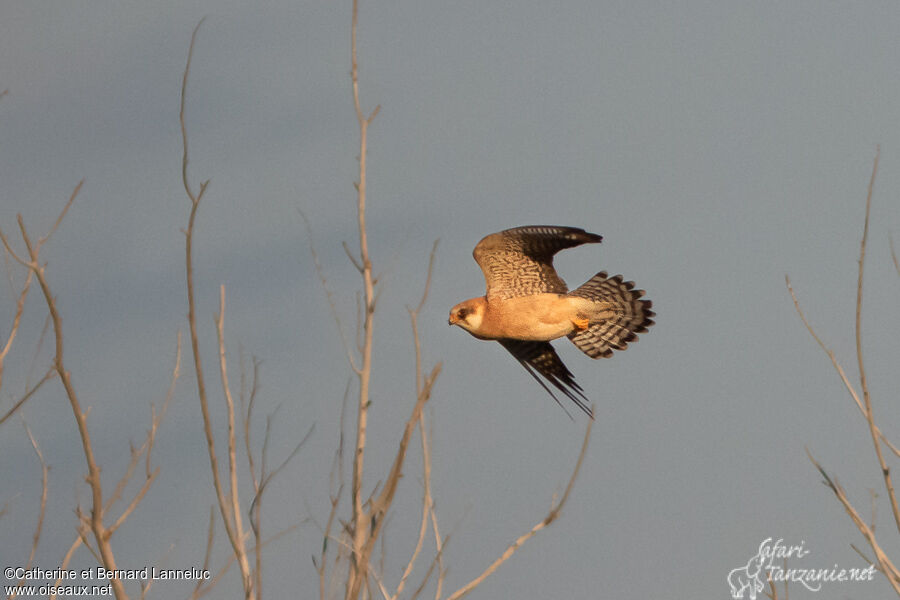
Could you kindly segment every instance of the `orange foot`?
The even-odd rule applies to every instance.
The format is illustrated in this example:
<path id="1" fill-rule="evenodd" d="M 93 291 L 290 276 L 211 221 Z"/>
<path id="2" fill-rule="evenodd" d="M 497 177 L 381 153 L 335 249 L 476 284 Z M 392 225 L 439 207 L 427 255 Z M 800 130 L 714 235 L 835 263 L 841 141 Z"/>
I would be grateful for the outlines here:
<path id="1" fill-rule="evenodd" d="M 572 322 L 576 330 L 580 332 L 585 331 L 589 326 L 589 319 L 585 318 L 583 319 L 579 319 L 575 318 L 577 319 L 572 319 Z"/>

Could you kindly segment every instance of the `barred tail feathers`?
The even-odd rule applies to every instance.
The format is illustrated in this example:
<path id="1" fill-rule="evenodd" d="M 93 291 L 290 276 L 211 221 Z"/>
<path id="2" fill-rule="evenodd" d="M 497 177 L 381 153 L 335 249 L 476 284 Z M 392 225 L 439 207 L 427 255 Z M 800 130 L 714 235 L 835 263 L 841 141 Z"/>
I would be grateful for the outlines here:
<path id="1" fill-rule="evenodd" d="M 600 272 L 568 295 L 583 297 L 604 304 L 604 319 L 591 323 L 586 330 L 573 332 L 568 337 L 579 349 L 592 358 L 609 358 L 615 350 L 625 350 L 631 341 L 635 341 L 638 333 L 644 332 L 655 322 L 651 319 L 656 315 L 652 310 L 652 301 L 640 299 L 644 295 L 644 290 L 635 290 L 633 282 L 623 280 L 621 274 L 609 278 L 606 272 Z M 609 317 L 611 311 L 613 316 Z"/>

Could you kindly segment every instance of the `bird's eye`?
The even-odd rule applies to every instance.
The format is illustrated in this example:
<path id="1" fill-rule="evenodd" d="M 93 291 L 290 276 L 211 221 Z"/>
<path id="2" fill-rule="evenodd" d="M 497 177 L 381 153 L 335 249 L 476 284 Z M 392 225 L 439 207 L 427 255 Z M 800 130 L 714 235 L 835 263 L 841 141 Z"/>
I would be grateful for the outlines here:
<path id="1" fill-rule="evenodd" d="M 464 320 L 468 314 L 468 309 L 462 308 L 458 310 L 457 315 L 458 319 Z"/>

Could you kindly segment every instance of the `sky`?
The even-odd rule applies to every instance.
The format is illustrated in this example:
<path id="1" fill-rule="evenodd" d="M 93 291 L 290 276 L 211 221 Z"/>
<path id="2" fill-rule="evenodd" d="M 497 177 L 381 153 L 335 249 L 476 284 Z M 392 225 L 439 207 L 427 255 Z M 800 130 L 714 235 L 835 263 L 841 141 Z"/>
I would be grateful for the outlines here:
<path id="1" fill-rule="evenodd" d="M 560 519 L 529 542 L 470 597 L 568 598 L 731 597 L 726 577 L 753 557 L 766 539 L 804 547 L 796 568 L 866 567 L 851 545 L 868 547 L 805 454 L 807 450 L 845 487 L 853 504 L 869 519 L 874 498 L 879 543 L 898 561 L 900 546 L 867 426 L 830 363 L 799 320 L 784 281 L 788 274 L 807 316 L 854 383 L 859 379 L 854 332 L 857 270 L 867 188 L 878 147 L 881 160 L 873 193 L 862 319 L 863 350 L 876 421 L 891 440 L 900 438 L 896 405 L 900 278 L 890 258 L 890 238 L 900 233 L 900 70 L 900 6 L 890 2 L 607 2 L 435 3 L 362 0 L 359 20 L 360 91 L 364 111 L 381 108 L 369 131 L 368 229 L 372 261 L 382 289 L 376 319 L 366 488 L 383 480 L 415 398 L 414 353 L 407 311 L 421 296 L 432 243 L 439 241 L 428 302 L 419 317 L 424 364 L 443 364 L 426 412 L 433 431 L 433 493 L 447 545 L 445 593 L 463 586 L 539 520 L 566 486 L 587 424 L 576 410 L 570 419 L 503 349 L 445 324 L 450 306 L 485 289 L 470 250 L 487 233 L 527 224 L 574 225 L 605 236 L 602 244 L 561 252 L 555 266 L 572 288 L 602 269 L 635 281 L 653 301 L 658 323 L 626 352 L 594 362 L 563 339 L 555 347 L 595 405 L 597 419 L 582 470 Z M 198 323 L 219 448 L 225 443 L 225 413 L 216 367 L 215 317 L 220 284 L 226 288 L 225 332 L 232 384 L 238 386 L 239 354 L 262 361 L 254 439 L 261 443 L 267 414 L 273 414 L 270 459 L 275 465 L 313 428 L 308 442 L 267 492 L 263 528 L 268 535 L 299 524 L 264 551 L 264 596 L 317 598 L 318 581 L 310 556 L 319 552 L 328 511 L 328 479 L 345 389 L 356 385 L 309 248 L 314 244 L 344 329 L 353 335 L 359 279 L 341 244 L 358 245 L 354 190 L 359 142 L 350 83 L 350 1 L 9 2 L 0 6 L 0 146 L 0 227 L 19 251 L 17 213 L 34 236 L 48 230 L 79 180 L 85 182 L 66 219 L 42 251 L 63 322 L 66 366 L 89 414 L 88 425 L 108 489 L 127 466 L 129 442 L 140 442 L 168 387 L 179 330 L 185 341 L 181 376 L 153 452 L 161 473 L 145 499 L 111 541 L 120 566 L 186 568 L 202 563 L 209 509 L 215 501 L 187 337 L 183 230 L 191 207 L 181 185 L 180 87 L 191 32 L 201 18 L 187 98 L 191 182 L 211 181 L 199 209 L 194 242 Z M 51 467 L 47 513 L 35 565 L 55 569 L 75 535 L 75 505 L 90 503 L 77 429 L 59 381 L 51 381 L 21 411 Z M 39 465 L 18 417 L 0 425 L 0 565 L 20 566 L 28 559 L 41 491 Z M 0 411 L 5 412 L 52 362 L 52 344 L 38 344 L 47 309 L 33 289 L 0 389 Z M 416 539 L 422 487 L 416 440 L 389 524 L 385 583 L 397 582 Z M 792 583 L 791 598 L 885 598 L 892 590 L 879 575 L 873 582 L 826 583 L 818 593 Z M 7 259 L 0 308 L 5 337 L 24 272 Z M 149 597 L 187 597 L 189 586 L 158 584 Z M 234 598 L 240 583 L 232 572 L 209 597 Z M 220 525 L 212 565 L 222 566 L 229 552 Z M 76 569 L 96 564 L 84 547 L 75 554 Z"/>

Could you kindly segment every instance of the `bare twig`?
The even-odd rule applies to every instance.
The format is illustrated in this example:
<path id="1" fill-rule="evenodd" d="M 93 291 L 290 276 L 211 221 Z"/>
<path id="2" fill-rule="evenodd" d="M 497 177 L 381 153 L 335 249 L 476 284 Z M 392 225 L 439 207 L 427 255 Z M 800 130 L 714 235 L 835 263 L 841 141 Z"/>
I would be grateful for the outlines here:
<path id="1" fill-rule="evenodd" d="M 870 488 L 869 490 L 871 507 L 871 514 L 870 527 L 873 532 L 876 530 L 877 512 L 877 500 L 878 494 L 874 489 Z"/>
<path id="2" fill-rule="evenodd" d="M 561 511 L 565 505 L 576 480 L 585 456 L 594 420 L 589 420 L 587 426 L 581 450 L 574 469 L 563 494 L 558 502 L 554 502 L 547 516 L 529 531 L 522 535 L 505 550 L 503 554 L 494 561 L 484 572 L 449 596 L 446 600 L 458 600 L 473 590 L 492 574 L 522 546 L 527 541 L 558 518 Z"/>
<path id="3" fill-rule="evenodd" d="M 765 592 L 765 595 L 772 600 L 779 600 L 779 597 L 776 585 L 770 578 L 768 581 L 769 587 L 769 591 Z M 786 578 L 783 586 L 784 588 L 784 600 L 789 600 L 788 582 Z M 785 558 L 783 562 L 783 570 L 787 573 L 787 559 Z"/>
<path id="4" fill-rule="evenodd" d="M 858 393 L 845 373 L 832 350 L 828 348 L 815 331 L 807 319 L 801 307 L 790 282 L 790 278 L 786 276 L 786 285 L 791 296 L 796 310 L 802 321 L 809 332 L 831 361 L 833 366 L 853 399 L 864 418 L 867 418 L 867 411 Z M 900 449 L 888 440 L 876 425 L 876 430 L 880 438 L 892 451 L 896 455 L 900 458 Z"/>
<path id="5" fill-rule="evenodd" d="M 344 249 L 347 256 L 356 269 L 361 273 L 363 272 L 363 267 L 359 263 L 357 258 L 353 254 L 348 245 L 346 241 L 342 241 L 342 245 Z"/>
<path id="6" fill-rule="evenodd" d="M 215 521 L 215 507 L 210 506 L 210 511 L 207 536 L 207 541 L 203 564 L 203 570 L 209 570 L 209 566 L 210 558 L 214 541 Z M 198 579 L 193 591 L 191 598 L 195 598 L 197 594 L 205 582 L 203 579 Z M 210 590 L 213 584 L 210 584 Z"/>
<path id="7" fill-rule="evenodd" d="M 0 425 L 1 425 L 21 408 L 27 400 L 31 398 L 44 383 L 58 374 L 54 368 L 50 368 L 36 385 L 31 388 L 0 418 Z"/>
<path id="8" fill-rule="evenodd" d="M 55 221 L 49 232 L 39 239 L 38 244 L 39 249 L 50 239 L 57 229 L 66 215 L 80 191 L 85 180 L 81 180 L 76 186 L 71 194 L 69 199 Z"/>
<path id="9" fill-rule="evenodd" d="M 188 301 L 189 312 L 188 316 L 197 385 L 211 469 L 216 496 L 226 534 L 239 564 L 246 600 L 254 598 L 251 574 L 243 538 L 238 531 L 239 510 L 235 511 L 227 502 L 221 480 L 212 427 L 212 421 L 209 410 L 199 344 L 193 276 L 192 252 L 193 234 L 198 208 L 208 186 L 209 180 L 204 181 L 197 192 L 193 191 L 189 181 L 187 169 L 189 161 L 188 138 L 185 116 L 186 95 L 188 79 L 197 33 L 204 20 L 202 19 L 193 30 L 182 82 L 180 115 L 179 113 L 183 144 L 182 183 L 191 204 L 191 209 L 187 227 L 185 231 L 186 241 L 185 257 Z M 234 500 L 237 495 L 233 489 L 232 494 Z"/>
<path id="10" fill-rule="evenodd" d="M 410 597 L 410 600 L 416 600 L 425 588 L 429 581 L 436 567 L 441 571 L 443 568 L 443 552 L 450 540 L 449 534 L 442 540 L 436 538 L 436 545 L 437 549 L 436 554 L 429 567 L 420 584 Z M 438 580 L 435 598 L 439 598 L 442 587 L 443 577 L 443 573 L 439 572 L 438 576 Z"/>
<path id="11" fill-rule="evenodd" d="M 26 298 L 30 289 L 30 285 L 33 278 L 33 272 L 29 269 L 27 272 L 26 278 L 16 304 L 16 310 L 7 340 L 4 346 L 0 352 L 0 389 L 2 389 L 3 372 L 4 362 L 7 355 L 17 334 L 24 308 Z"/>
<path id="12" fill-rule="evenodd" d="M 145 460 L 145 481 L 142 487 L 125 510 L 109 530 L 110 535 L 121 526 L 141 501 L 158 475 L 161 468 L 151 469 L 151 462 L 152 449 L 159 426 L 166 413 L 174 395 L 175 386 L 180 373 L 181 345 L 181 336 L 180 331 L 177 336 L 175 361 L 166 397 L 159 411 L 151 404 L 151 425 L 143 442 L 139 448 L 132 447 L 129 464 L 106 503 L 104 510 L 107 514 L 121 497 L 132 477 L 143 456 Z"/>
<path id="13" fill-rule="evenodd" d="M 420 432 L 423 457 L 423 495 L 421 520 L 416 544 L 391 600 L 395 600 L 402 592 L 415 564 L 423 545 L 428 526 L 429 516 L 432 512 L 433 506 L 430 483 L 431 474 L 430 453 L 425 424 L 424 413 L 420 411 L 418 426 Z M 415 381 L 417 397 L 421 395 L 424 375 L 422 371 L 421 346 L 418 330 L 418 316 L 427 299 L 431 281 L 435 256 L 438 244 L 436 240 L 431 251 L 423 294 L 415 309 L 407 308 L 410 316 L 415 352 Z"/>
<path id="14" fill-rule="evenodd" d="M 321 284 L 326 296 L 332 316 L 337 326 L 341 341 L 347 356 L 349 364 L 355 373 L 359 374 L 359 368 L 352 352 L 344 330 L 342 321 L 337 311 L 337 305 L 318 257 L 313 238 L 311 225 L 307 217 L 303 211 L 298 208 L 298 212 L 303 219 L 309 241 L 310 253 L 313 259 L 314 265 Z M 343 244 L 347 251 L 351 261 L 355 261 L 345 243 Z M 361 268 L 358 269 L 362 272 Z"/>
<path id="15" fill-rule="evenodd" d="M 435 593 L 435 600 L 439 600 L 442 594 L 444 580 L 447 572 L 443 562 L 443 552 L 447 542 L 449 539 L 449 535 L 442 539 L 440 534 L 434 502 L 432 502 L 430 509 L 432 527 L 435 540 L 436 552 L 435 560 L 438 570 L 438 578 Z"/>
<path id="16" fill-rule="evenodd" d="M 857 291 L 856 316 L 855 327 L 856 345 L 860 382 L 866 411 L 865 412 L 877 459 L 881 469 L 898 532 L 900 532 L 900 512 L 889 468 L 884 458 L 880 441 L 879 430 L 875 425 L 871 399 L 868 387 L 862 349 L 862 324 L 863 279 L 871 203 L 874 185 L 877 174 L 880 148 L 876 153 L 867 194 L 864 226 L 860 249 Z"/>
<path id="17" fill-rule="evenodd" d="M 235 557 L 232 553 L 228 558 L 225 565 L 214 575 L 208 580 L 201 582 L 203 585 L 196 588 L 190 597 L 190 600 L 195 600 L 200 598 L 211 592 L 216 585 L 227 572 L 235 561 Z M 264 548 L 286 535 L 298 529 L 304 522 L 300 522 L 285 528 L 262 542 L 262 547 Z M 254 547 L 249 549 L 250 552 L 255 552 L 256 548 Z"/>
<path id="18" fill-rule="evenodd" d="M 26 571 L 30 569 L 33 563 L 34 559 L 41 536 L 44 519 L 45 518 L 48 489 L 49 466 L 45 462 L 43 455 L 30 429 L 23 418 L 22 423 L 34 451 L 40 463 L 42 475 L 41 482 L 41 494 L 39 514 L 34 534 L 30 553 L 24 568 Z M 18 587 L 15 587 L 9 597 L 10 600 L 17 597 Z M 21 586 L 26 580 L 20 579 L 16 585 Z"/>
<path id="19" fill-rule="evenodd" d="M 898 258 L 894 248 L 894 245 L 892 236 L 889 236 L 890 251 L 893 263 L 899 276 L 900 274 L 900 261 L 898 261 Z"/>
<path id="20" fill-rule="evenodd" d="M 879 570 L 886 575 L 886 578 L 897 594 L 900 595 L 900 573 L 882 549 L 877 540 L 874 533 L 851 504 L 844 490 L 837 480 L 830 477 L 824 469 L 813 457 L 807 448 L 807 456 L 823 477 L 825 485 L 829 487 L 844 507 L 847 513 L 869 544 L 875 554 Z"/>
<path id="21" fill-rule="evenodd" d="M 375 298 L 372 270 L 366 229 L 367 139 L 368 128 L 378 111 L 378 106 L 367 119 L 362 112 L 359 95 L 357 48 L 358 1 L 353 0 L 351 34 L 351 74 L 354 104 L 360 133 L 359 156 L 359 177 L 356 183 L 360 250 L 358 265 L 361 269 L 365 296 L 363 326 L 362 359 L 357 374 L 359 382 L 359 392 L 357 410 L 357 429 L 351 485 L 352 521 L 352 552 L 347 582 L 345 600 L 357 600 L 362 585 L 367 579 L 367 559 L 365 546 L 372 537 L 368 532 L 370 518 L 363 509 L 362 488 L 368 419 L 369 397 L 369 386 L 371 375 Z"/>
<path id="22" fill-rule="evenodd" d="M 47 337 L 51 326 L 51 319 L 49 313 L 45 317 L 44 322 L 33 352 L 26 375 L 25 382 L 27 389 L 33 377 L 33 372 L 38 363 L 38 361 L 44 341 Z"/>
<path id="23" fill-rule="evenodd" d="M 392 502 L 398 485 L 410 438 L 419 421 L 423 407 L 430 397 L 432 389 L 441 370 L 441 363 L 438 363 L 424 381 L 423 387 L 415 405 L 412 414 L 406 424 L 394 462 L 380 494 L 372 502 L 368 515 L 371 529 L 359 555 L 360 562 L 364 565 L 368 564 L 376 540 L 383 529 L 385 517 Z"/>
<path id="24" fill-rule="evenodd" d="M 248 401 L 245 397 L 245 373 L 243 355 L 241 350 L 240 355 L 240 391 L 246 456 L 254 491 L 254 498 L 248 511 L 250 524 L 254 534 L 254 542 L 256 547 L 254 572 L 256 595 L 261 599 L 262 593 L 261 502 L 256 501 L 260 496 L 260 479 L 257 475 L 251 442 L 251 430 L 252 416 L 259 386 L 259 372 L 260 362 L 253 356 L 253 370 L 251 387 Z M 267 420 L 262 460 L 262 476 L 265 477 L 266 461 L 266 453 L 269 437 L 269 429 Z"/>
<path id="25" fill-rule="evenodd" d="M 348 381 L 342 401 L 339 423 L 339 441 L 329 474 L 329 498 L 331 506 L 325 527 L 320 529 L 323 537 L 323 541 L 319 560 L 317 564 L 314 556 L 313 562 L 319 576 L 320 600 L 326 600 L 326 579 L 328 542 L 344 488 L 343 461 L 343 455 L 345 439 L 344 430 L 347 402 L 350 390 L 350 381 Z M 332 574 L 332 581 L 334 576 L 335 565 Z M 336 562 L 339 558 L 339 553 L 335 558 Z"/>
<path id="26" fill-rule="evenodd" d="M 194 357 L 194 368 L 197 380 L 197 394 L 200 400 L 200 410 L 203 415 L 203 426 L 216 495 L 225 531 L 241 570 L 241 580 L 244 586 L 244 597 L 248 600 L 254 598 L 252 580 L 243 537 L 239 532 L 240 511 L 229 507 L 222 484 L 212 427 L 212 419 L 209 413 L 209 405 L 206 394 L 206 384 L 203 374 L 203 365 L 200 356 L 200 343 L 197 331 L 197 311 L 194 295 L 193 241 L 194 227 L 200 202 L 209 184 L 209 180 L 202 182 L 197 193 L 191 187 L 187 172 L 188 160 L 188 144 L 187 125 L 185 121 L 185 104 L 187 96 L 187 84 L 198 31 L 203 23 L 202 18 L 193 31 L 181 85 L 181 110 L 179 114 L 182 142 L 184 151 L 181 164 L 181 176 L 184 190 L 191 202 L 191 212 L 185 232 L 185 270 L 187 277 L 188 309 L 188 322 L 191 333 L 191 347 Z M 237 493 L 232 489 L 232 498 L 236 499 Z"/>
<path id="27" fill-rule="evenodd" d="M 797 311 L 807 329 L 831 360 L 842 381 L 866 420 L 877 458 L 882 474 L 897 528 L 900 532 L 900 514 L 891 476 L 882 451 L 882 442 L 900 457 L 900 451 L 887 440 L 875 423 L 862 349 L 862 314 L 864 271 L 874 184 L 878 169 L 880 149 L 876 154 L 867 193 L 863 233 L 860 244 L 855 320 L 855 337 L 860 386 L 862 399 L 847 377 L 832 351 L 825 346 L 805 317 L 788 279 L 787 285 Z M 835 478 L 830 477 L 807 449 L 807 456 L 824 478 L 824 482 L 832 491 L 844 507 L 849 516 L 875 553 L 876 562 L 869 562 L 885 575 L 896 593 L 900 596 L 900 574 L 882 550 L 875 537 L 876 493 L 869 489 L 872 506 L 872 524 L 867 524 L 851 504 L 844 490 Z M 891 243 L 891 253 L 896 267 L 900 266 Z M 866 557 L 859 549 L 853 546 L 861 556 Z"/>
<path id="28" fill-rule="evenodd" d="M 314 425 L 310 427 L 307 433 L 277 468 L 270 472 L 267 467 L 268 458 L 268 448 L 273 414 L 267 417 L 263 448 L 261 454 L 261 464 L 260 479 L 254 482 L 255 488 L 255 493 L 249 508 L 250 522 L 255 537 L 255 576 L 256 594 L 259 599 L 262 595 L 262 528 L 261 524 L 262 516 L 262 499 L 268 485 L 298 454 L 300 450 L 314 431 Z"/>
<path id="29" fill-rule="evenodd" d="M 82 542 L 81 536 L 78 536 L 69 547 L 60 566 L 60 570 L 66 570 L 76 550 L 81 546 Z M 62 578 L 57 578 L 54 584 L 54 588 L 59 588 Z M 58 594 L 54 593 L 49 596 L 49 600 L 56 600 Z"/>
<path id="30" fill-rule="evenodd" d="M 47 235 L 33 243 L 28 233 L 21 214 L 17 218 L 20 233 L 27 250 L 28 259 L 24 260 L 13 252 L 5 236 L 0 232 L 0 240 L 14 258 L 32 271 L 40 287 L 52 321 L 55 340 L 54 366 L 63 385 L 77 425 L 88 470 L 88 481 L 92 494 L 92 504 L 90 527 L 96 541 L 101 563 L 105 568 L 114 570 L 117 566 L 110 542 L 109 533 L 103 521 L 104 513 L 103 493 L 100 472 L 95 456 L 87 424 L 87 414 L 83 411 L 69 372 L 64 366 L 64 350 L 62 320 L 45 274 L 45 267 L 40 264 L 39 254 L 42 244 L 47 241 L 77 195 L 81 187 L 80 182 L 76 187 L 52 229 Z M 111 583 L 117 600 L 128 598 L 121 580 L 114 579 Z"/>
<path id="31" fill-rule="evenodd" d="M 220 374 L 227 411 L 228 427 L 227 433 L 228 439 L 228 470 L 230 485 L 230 516 L 233 520 L 235 541 L 233 542 L 241 571 L 246 598 L 255 597 L 253 580 L 246 551 L 242 514 L 238 489 L 237 460 L 236 448 L 237 448 L 234 402 L 231 393 L 227 373 L 227 366 L 224 333 L 225 295 L 225 285 L 220 285 L 220 308 L 215 320 L 218 339 Z"/>

